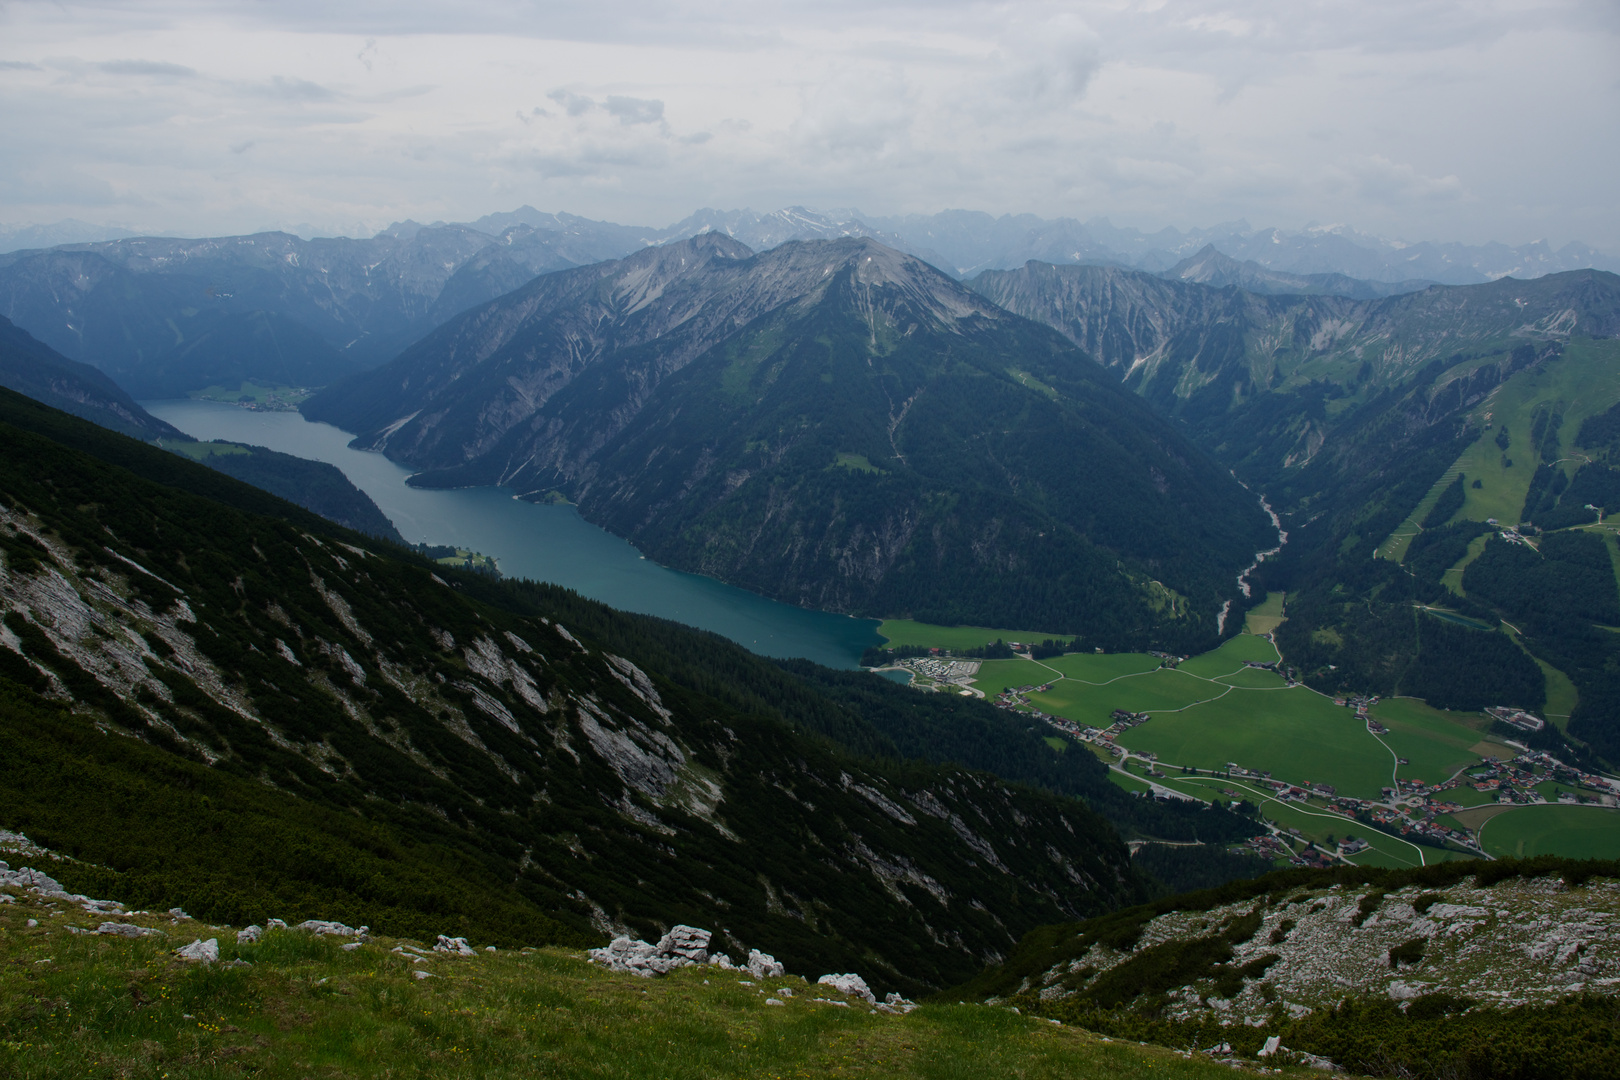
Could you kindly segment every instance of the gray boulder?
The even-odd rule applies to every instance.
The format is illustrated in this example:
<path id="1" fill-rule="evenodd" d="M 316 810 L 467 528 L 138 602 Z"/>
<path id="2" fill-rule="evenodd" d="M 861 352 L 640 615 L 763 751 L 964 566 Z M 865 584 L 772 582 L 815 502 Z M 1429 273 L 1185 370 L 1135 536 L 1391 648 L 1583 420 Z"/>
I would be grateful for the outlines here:
<path id="1" fill-rule="evenodd" d="M 138 938 L 157 935 L 161 933 L 160 931 L 131 924 L 107 921 L 100 924 L 96 932 L 102 935 L 119 936 L 131 938 Z"/>
<path id="2" fill-rule="evenodd" d="M 781 977 L 785 975 L 785 966 L 771 955 L 751 948 L 746 968 L 755 978 L 760 979 Z"/>
<path id="3" fill-rule="evenodd" d="M 659 955 L 673 957 L 681 957 L 696 965 L 704 963 L 709 959 L 708 946 L 713 938 L 710 931 L 682 924 L 678 924 L 661 938 L 656 948 Z"/>
<path id="4" fill-rule="evenodd" d="M 339 922 L 320 920 L 307 920 L 293 929 L 306 931 L 318 935 L 358 937 L 364 937 L 369 930 L 366 925 L 356 929 Z"/>
<path id="5" fill-rule="evenodd" d="M 858 997 L 875 1006 L 877 999 L 860 975 L 853 973 L 844 974 L 829 974 L 821 976 L 818 980 L 818 985 L 825 985 L 843 994 Z"/>
<path id="6" fill-rule="evenodd" d="M 707 947 L 712 939 L 711 931 L 678 924 L 655 945 L 621 936 L 605 947 L 589 951 L 591 960 L 612 970 L 627 971 L 643 977 L 651 977 L 682 967 L 705 963 L 716 963 L 721 967 L 732 968 L 730 960 L 721 953 L 711 957 Z"/>
<path id="7" fill-rule="evenodd" d="M 476 951 L 471 948 L 466 938 L 462 937 L 450 937 L 443 935 L 439 935 L 436 943 L 433 947 L 434 952 L 443 953 L 456 956 L 477 956 Z"/>
<path id="8" fill-rule="evenodd" d="M 237 940 L 238 944 L 252 944 L 258 942 L 264 933 L 264 929 L 255 924 L 247 927 L 237 932 Z"/>
<path id="9" fill-rule="evenodd" d="M 191 944 L 174 951 L 181 959 L 205 963 L 217 962 L 219 958 L 218 941 L 212 938 L 206 941 L 196 940 Z"/>

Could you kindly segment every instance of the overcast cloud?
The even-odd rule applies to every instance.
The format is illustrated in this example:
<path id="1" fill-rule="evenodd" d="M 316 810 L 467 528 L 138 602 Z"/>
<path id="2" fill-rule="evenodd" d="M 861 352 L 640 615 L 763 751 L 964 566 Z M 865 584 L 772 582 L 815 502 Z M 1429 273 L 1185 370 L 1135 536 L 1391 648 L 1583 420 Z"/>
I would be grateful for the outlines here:
<path id="1" fill-rule="evenodd" d="M 1144 228 L 1208 225 L 1237 218 L 1291 229 L 1320 221 L 1416 240 L 1584 242 L 1620 254 L 1620 3 L 1610 0 L 1523 3 L 1474 0 L 1039 2 L 546 2 L 535 0 L 252 2 L 0 3 L 0 223 L 45 222 L 67 217 L 195 236 L 304 225 L 356 234 L 402 218 L 464 220 L 522 204 L 630 223 L 665 225 L 700 207 L 773 209 L 792 204 L 890 214 L 962 208 L 1111 220 Z"/>

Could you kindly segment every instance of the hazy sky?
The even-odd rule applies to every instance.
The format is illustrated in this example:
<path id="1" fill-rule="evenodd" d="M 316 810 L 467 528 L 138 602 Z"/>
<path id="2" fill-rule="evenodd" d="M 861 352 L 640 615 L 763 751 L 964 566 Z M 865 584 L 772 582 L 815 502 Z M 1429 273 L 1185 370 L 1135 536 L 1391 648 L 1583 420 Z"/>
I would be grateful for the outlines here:
<path id="1" fill-rule="evenodd" d="M 46 222 L 65 217 L 201 236 L 303 224 L 355 233 L 401 218 L 462 220 L 522 204 L 626 222 L 665 225 L 697 208 L 857 207 L 873 215 L 964 208 L 1187 227 L 1245 217 L 1257 226 L 1337 223 L 1408 239 L 1582 242 L 1620 253 L 1620 1 L 1408 0 L 1042 3 L 718 0 L 662 2 L 334 0 L 0 3 L 0 223 Z"/>

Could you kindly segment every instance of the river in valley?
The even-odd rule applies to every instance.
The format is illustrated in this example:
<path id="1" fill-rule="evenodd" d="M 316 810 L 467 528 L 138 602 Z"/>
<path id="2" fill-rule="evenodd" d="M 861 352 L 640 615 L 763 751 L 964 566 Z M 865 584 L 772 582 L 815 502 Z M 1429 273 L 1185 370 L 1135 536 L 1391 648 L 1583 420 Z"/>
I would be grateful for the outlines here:
<path id="1" fill-rule="evenodd" d="M 227 439 L 331 463 L 372 498 L 408 541 L 461 546 L 495 557 L 504 575 L 553 582 L 619 609 L 659 616 L 718 633 L 760 654 L 776 657 L 804 657 L 833 667 L 854 668 L 863 649 L 880 643 L 876 622 L 793 607 L 705 577 L 669 570 L 640 555 L 630 543 L 584 521 L 573 506 L 527 504 L 500 488 L 437 490 L 411 488 L 404 482 L 410 471 L 377 454 L 350 449 L 351 435 L 329 425 L 309 422 L 295 412 L 250 411 L 230 404 L 187 400 L 142 401 L 147 411 L 200 440 Z"/>

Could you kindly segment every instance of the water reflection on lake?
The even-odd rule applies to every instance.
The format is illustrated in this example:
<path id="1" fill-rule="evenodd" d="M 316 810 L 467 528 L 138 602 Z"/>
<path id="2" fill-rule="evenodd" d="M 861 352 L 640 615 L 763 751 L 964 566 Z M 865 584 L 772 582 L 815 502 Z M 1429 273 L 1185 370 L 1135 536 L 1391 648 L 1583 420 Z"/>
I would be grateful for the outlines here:
<path id="1" fill-rule="evenodd" d="M 660 616 L 719 633 L 760 654 L 781 657 L 805 657 L 830 666 L 854 668 L 863 649 L 880 643 L 874 620 L 859 620 L 778 603 L 705 577 L 670 570 L 640 556 L 631 544 L 583 520 L 572 506 L 542 506 L 515 500 L 506 489 L 425 490 L 405 485 L 409 471 L 377 454 L 349 449 L 350 435 L 330 425 L 307 422 L 299 413 L 251 411 L 227 404 L 186 400 L 142 401 L 149 412 L 199 439 L 229 439 L 334 464 L 375 501 L 408 541 L 465 546 L 495 557 L 504 575 L 554 582 L 619 609 Z"/>

